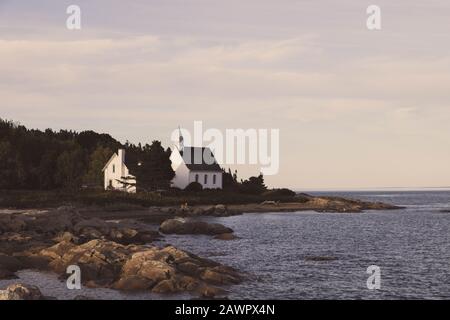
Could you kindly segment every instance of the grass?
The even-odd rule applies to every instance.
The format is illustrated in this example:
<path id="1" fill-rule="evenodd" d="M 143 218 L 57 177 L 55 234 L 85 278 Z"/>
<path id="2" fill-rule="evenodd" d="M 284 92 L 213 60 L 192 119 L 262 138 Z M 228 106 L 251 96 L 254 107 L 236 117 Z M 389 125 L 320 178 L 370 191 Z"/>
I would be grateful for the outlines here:
<path id="1" fill-rule="evenodd" d="M 286 202 L 298 201 L 302 202 L 305 200 L 300 196 L 294 196 L 282 195 L 268 192 L 263 195 L 257 195 L 245 194 L 220 190 L 206 190 L 198 192 L 173 191 L 163 192 L 151 192 L 131 194 L 115 191 L 91 190 L 79 190 L 75 191 L 59 190 L 48 191 L 32 190 L 0 190 L 0 208 L 48 208 L 68 205 L 77 206 L 97 206 L 105 208 L 105 210 L 124 210 L 139 209 L 152 206 L 178 206 L 183 203 L 187 203 L 191 205 L 239 204 L 258 203 L 267 200 Z"/>

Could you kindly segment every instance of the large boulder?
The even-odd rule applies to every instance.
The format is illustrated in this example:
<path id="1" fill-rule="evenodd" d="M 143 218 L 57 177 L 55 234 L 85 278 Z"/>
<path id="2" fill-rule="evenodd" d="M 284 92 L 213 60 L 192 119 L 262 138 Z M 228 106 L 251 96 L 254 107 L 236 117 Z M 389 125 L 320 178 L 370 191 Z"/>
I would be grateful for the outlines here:
<path id="1" fill-rule="evenodd" d="M 225 214 L 227 211 L 227 207 L 225 205 L 221 204 L 218 204 L 214 207 L 215 211 L 214 209 L 215 214 L 222 215 L 220 214 Z"/>
<path id="2" fill-rule="evenodd" d="M 14 272 L 22 268 L 23 266 L 22 262 L 18 259 L 16 257 L 5 255 L 0 253 L 0 268 L 3 269 L 10 270 Z"/>
<path id="3" fill-rule="evenodd" d="M 11 279 L 16 278 L 15 274 L 14 273 L 24 267 L 23 263 L 18 259 L 12 256 L 4 255 L 5 254 L 0 254 L 0 279 Z"/>
<path id="4" fill-rule="evenodd" d="M 37 287 L 28 285 L 18 284 L 14 284 L 9 286 L 4 290 L 0 290 L 0 300 L 44 300 L 45 298 Z"/>
<path id="5" fill-rule="evenodd" d="M 198 221 L 175 219 L 168 219 L 161 224 L 159 229 L 162 233 L 167 234 L 195 234 L 214 235 L 228 233 L 232 233 L 233 230 L 220 224 L 203 222 L 204 221 Z"/>
<path id="6" fill-rule="evenodd" d="M 31 219 L 27 221 L 27 229 L 42 233 L 51 234 L 55 234 L 66 231 L 71 231 L 75 225 L 83 219 L 79 213 L 75 210 L 71 208 L 65 207 L 60 208 L 52 211 L 41 213 L 36 215 Z"/>
<path id="7" fill-rule="evenodd" d="M 64 276 L 68 265 L 78 265 L 81 270 L 81 279 L 85 286 L 98 287 L 107 287 L 127 291 L 136 291 L 148 290 L 156 293 L 195 292 L 203 296 L 221 292 L 214 285 L 225 285 L 234 284 L 242 280 L 241 275 L 233 269 L 207 259 L 201 258 L 188 252 L 169 246 L 161 248 L 155 246 L 121 245 L 111 241 L 103 240 L 94 240 L 80 245 L 65 241 L 40 251 L 39 256 L 49 260 L 49 268 Z"/>
<path id="8" fill-rule="evenodd" d="M 24 218 L 18 215 L 6 214 L 2 215 L 0 215 L 0 233 L 13 232 L 19 232 L 25 229 L 26 225 L 25 220 Z"/>
<path id="9" fill-rule="evenodd" d="M 95 229 L 99 231 L 99 232 L 103 234 L 107 234 L 109 233 L 111 228 L 111 224 L 101 219 L 97 218 L 92 218 L 90 219 L 82 220 L 73 226 L 73 231 L 77 234 L 83 233 L 84 228 L 85 229 Z"/>
<path id="10" fill-rule="evenodd" d="M 128 258 L 129 253 L 129 249 L 121 245 L 114 242 L 101 240 L 92 240 L 81 245 L 77 245 L 69 242 L 61 242 L 49 248 L 40 251 L 39 255 L 50 260 L 49 267 L 56 272 L 61 274 L 65 274 L 66 270 L 69 265 L 76 265 L 80 267 L 82 276 L 82 282 L 90 284 L 94 286 L 103 286 L 114 283 L 123 265 Z"/>
<path id="11" fill-rule="evenodd" d="M 162 249 L 155 247 L 139 252 L 133 254 L 123 267 L 121 277 L 114 286 L 116 289 L 127 290 L 139 290 L 150 289 L 155 293 L 196 292 L 202 295 L 206 292 L 220 292 L 210 285 L 216 284 L 225 285 L 241 282 L 242 278 L 234 269 L 223 266 L 213 261 L 201 258 L 185 251 L 180 250 L 172 246 L 169 246 Z M 223 276 L 220 281 L 208 277 L 209 273 L 213 272 L 219 268 Z"/>

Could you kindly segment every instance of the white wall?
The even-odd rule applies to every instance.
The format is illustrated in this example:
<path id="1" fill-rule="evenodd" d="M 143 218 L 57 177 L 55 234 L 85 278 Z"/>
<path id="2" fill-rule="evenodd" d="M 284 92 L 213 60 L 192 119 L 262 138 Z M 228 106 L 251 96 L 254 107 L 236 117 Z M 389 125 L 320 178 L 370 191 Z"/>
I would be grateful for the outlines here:
<path id="1" fill-rule="evenodd" d="M 189 170 L 186 165 L 185 165 L 181 155 L 176 147 L 175 146 L 170 157 L 172 168 L 175 171 L 175 175 L 171 182 L 171 186 L 174 187 L 178 188 L 183 189 L 189 184 Z"/>
<path id="2" fill-rule="evenodd" d="M 189 172 L 189 183 L 197 181 L 195 180 L 197 174 L 198 176 L 198 182 L 202 185 L 204 189 L 208 188 L 209 189 L 222 189 L 222 172 L 210 171 L 212 172 L 206 171 L 197 171 L 199 172 L 191 171 L 193 172 Z M 216 177 L 216 181 L 215 185 L 213 182 L 214 180 L 213 176 L 215 175 Z M 206 185 L 205 183 L 205 176 L 208 176 Z"/>
<path id="3" fill-rule="evenodd" d="M 222 172 L 208 172 L 204 171 L 198 172 L 191 172 L 188 168 L 184 162 L 182 157 L 179 152 L 175 147 L 170 157 L 172 164 L 172 168 L 175 172 L 175 176 L 171 183 L 172 187 L 183 189 L 190 183 L 195 181 L 195 175 L 198 174 L 199 176 L 199 183 L 205 188 L 215 189 L 218 188 L 222 189 Z M 206 184 L 204 182 L 204 176 L 208 174 L 208 180 Z M 213 175 L 216 175 L 216 184 L 213 183 Z"/>
<path id="4" fill-rule="evenodd" d="M 104 171 L 104 188 L 108 189 L 111 183 L 113 189 L 134 193 L 137 191 L 135 186 L 125 186 L 116 180 L 123 180 L 122 177 L 130 176 L 128 169 L 124 163 L 124 158 L 125 154 L 119 151 L 119 156 L 117 153 L 113 155 L 111 160 L 107 166 Z M 135 179 L 129 179 L 128 182 L 135 183 Z"/>

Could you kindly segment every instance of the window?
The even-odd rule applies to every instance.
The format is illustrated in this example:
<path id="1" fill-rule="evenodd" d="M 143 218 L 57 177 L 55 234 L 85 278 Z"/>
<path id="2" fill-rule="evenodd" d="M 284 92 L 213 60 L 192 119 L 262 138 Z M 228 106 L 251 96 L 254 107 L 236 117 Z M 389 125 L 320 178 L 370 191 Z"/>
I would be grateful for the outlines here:
<path id="1" fill-rule="evenodd" d="M 197 173 L 195 176 L 195 182 L 198 182 L 199 180 L 199 176 Z"/>
<path id="2" fill-rule="evenodd" d="M 208 182 L 208 176 L 206 173 L 204 176 L 204 184 L 207 184 Z"/>
<path id="3" fill-rule="evenodd" d="M 111 187 L 112 189 L 113 185 L 113 181 L 111 180 L 109 180 L 109 187 Z"/>
<path id="4" fill-rule="evenodd" d="M 216 174 L 214 174 L 213 177 L 213 183 L 215 186 L 216 182 Z"/>
<path id="5" fill-rule="evenodd" d="M 112 170 L 113 173 L 115 173 L 115 165 L 113 165 Z"/>

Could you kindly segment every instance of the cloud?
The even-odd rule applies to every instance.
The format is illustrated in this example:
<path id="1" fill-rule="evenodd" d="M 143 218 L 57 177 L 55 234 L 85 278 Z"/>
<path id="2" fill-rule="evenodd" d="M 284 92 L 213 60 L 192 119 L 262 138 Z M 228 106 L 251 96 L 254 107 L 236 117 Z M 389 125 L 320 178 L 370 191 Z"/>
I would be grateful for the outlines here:
<path id="1" fill-rule="evenodd" d="M 449 177 L 422 166 L 423 161 L 437 158 L 435 165 L 445 171 L 450 155 L 442 146 L 448 144 L 450 113 L 450 60 L 445 51 L 437 51 L 432 55 L 422 52 L 410 52 L 406 49 L 398 50 L 388 35 L 368 48 L 362 48 L 370 42 L 341 35 L 339 30 L 331 32 L 289 32 L 268 36 L 219 37 L 212 34 L 172 34 L 168 32 L 127 32 L 119 34 L 89 30 L 81 36 L 41 35 L 6 37 L 0 38 L 0 74 L 1 116 L 21 121 L 30 126 L 99 130 L 109 132 L 122 140 L 143 141 L 155 138 L 164 139 L 177 124 L 187 125 L 196 120 L 205 120 L 205 125 L 224 129 L 241 127 L 280 128 L 283 146 L 281 155 L 282 169 L 280 176 L 268 178 L 271 185 L 310 186 L 358 186 L 407 183 L 419 185 L 424 181 L 433 181 L 437 184 Z M 385 50 L 369 51 L 376 45 L 385 45 Z M 407 176 L 412 172 L 417 175 L 414 179 Z M 338 33 L 338 39 L 329 39 Z"/>

